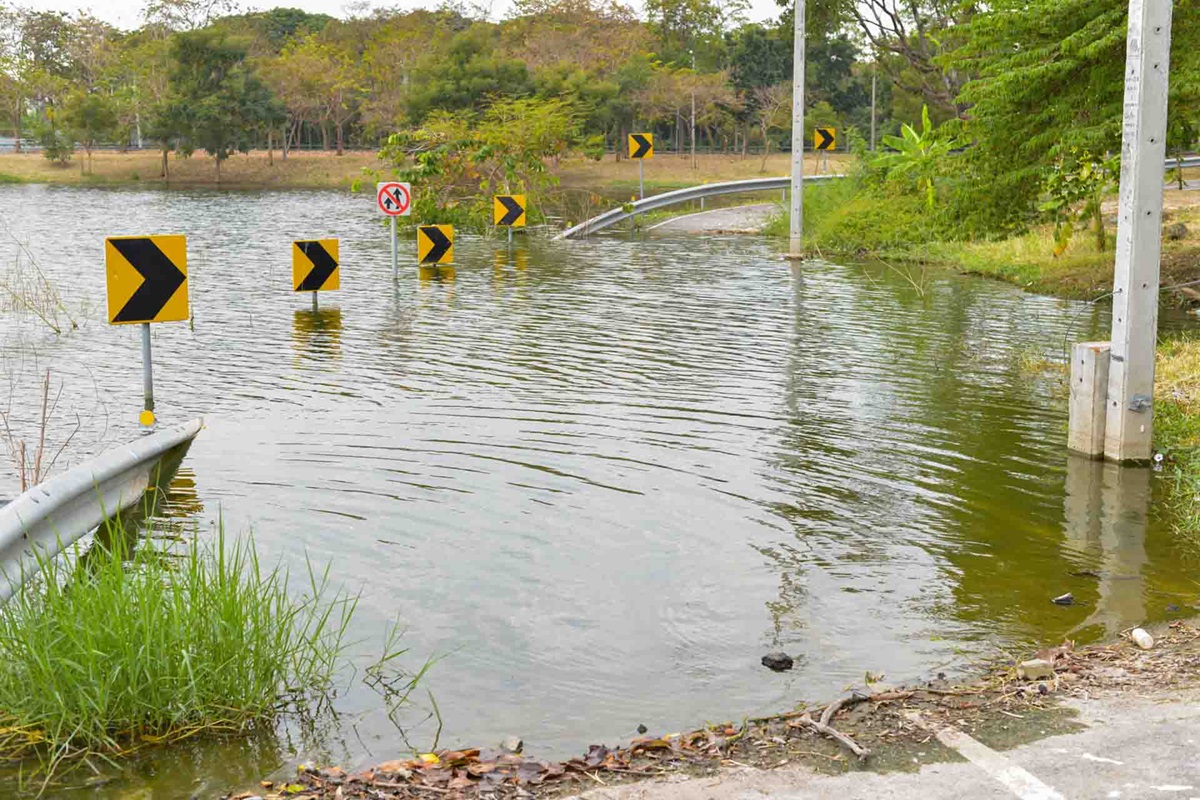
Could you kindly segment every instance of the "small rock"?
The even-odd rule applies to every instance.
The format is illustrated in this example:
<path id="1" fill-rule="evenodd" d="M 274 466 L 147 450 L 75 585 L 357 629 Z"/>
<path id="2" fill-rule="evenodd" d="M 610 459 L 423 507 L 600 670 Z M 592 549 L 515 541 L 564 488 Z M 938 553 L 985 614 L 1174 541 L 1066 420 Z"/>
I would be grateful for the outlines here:
<path id="1" fill-rule="evenodd" d="M 1166 238 L 1171 241 L 1178 241 L 1187 237 L 1189 230 L 1184 223 L 1180 222 L 1166 226 L 1164 233 Z"/>
<path id="2" fill-rule="evenodd" d="M 786 671 L 792 669 L 794 665 L 794 661 L 792 657 L 782 652 L 775 652 L 762 656 L 761 663 L 765 666 L 774 671 Z"/>
<path id="3" fill-rule="evenodd" d="M 523 741 L 519 737 L 511 736 L 504 739 L 500 744 L 500 749 L 505 752 L 517 754 L 522 752 L 523 748 Z"/>
<path id="4" fill-rule="evenodd" d="M 1142 628 L 1136 628 L 1131 631 L 1131 637 L 1138 647 L 1144 650 L 1149 650 L 1153 648 L 1154 644 L 1154 640 L 1152 636 Z"/>
<path id="5" fill-rule="evenodd" d="M 1036 659 L 1023 662 L 1018 666 L 1018 677 L 1023 680 L 1038 680 L 1052 678 L 1054 674 L 1054 667 L 1052 662 L 1042 659 Z"/>
<path id="6" fill-rule="evenodd" d="M 647 726 L 643 724 L 639 724 L 636 729 L 638 734 L 642 735 L 647 734 L 648 730 Z"/>
<path id="7" fill-rule="evenodd" d="M 1166 611 L 1170 613 L 1175 613 L 1181 611 L 1181 607 L 1178 605 L 1173 603 L 1166 606 Z"/>
<path id="8" fill-rule="evenodd" d="M 1052 599 L 1052 603 L 1063 606 L 1070 606 L 1075 604 L 1075 600 L 1072 593 L 1069 592 Z"/>

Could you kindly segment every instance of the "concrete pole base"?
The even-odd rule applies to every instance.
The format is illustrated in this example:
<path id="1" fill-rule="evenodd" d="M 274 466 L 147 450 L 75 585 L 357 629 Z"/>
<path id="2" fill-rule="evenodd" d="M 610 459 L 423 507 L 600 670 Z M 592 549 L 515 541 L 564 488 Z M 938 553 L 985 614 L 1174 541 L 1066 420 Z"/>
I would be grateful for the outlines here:
<path id="1" fill-rule="evenodd" d="M 1095 459 L 1104 458 L 1111 343 L 1107 342 L 1086 342 L 1075 345 L 1072 352 L 1070 386 L 1068 448 L 1073 452 Z"/>

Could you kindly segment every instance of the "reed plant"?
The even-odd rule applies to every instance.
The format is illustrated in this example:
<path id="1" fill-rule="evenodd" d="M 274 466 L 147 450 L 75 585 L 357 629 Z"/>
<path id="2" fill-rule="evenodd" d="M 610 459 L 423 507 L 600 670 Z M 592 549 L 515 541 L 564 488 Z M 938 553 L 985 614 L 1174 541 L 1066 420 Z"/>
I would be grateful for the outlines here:
<path id="1" fill-rule="evenodd" d="M 228 540 L 222 526 L 216 539 L 207 545 L 195 540 L 175 553 L 146 546 L 134 548 L 121 530 L 96 539 L 89 551 L 38 560 L 33 578 L 0 611 L 0 758 L 31 760 L 47 778 L 66 764 L 130 755 L 146 746 L 208 733 L 232 733 L 272 722 L 292 705 L 329 691 L 357 600 L 330 591 L 329 574 L 309 570 L 302 593 L 295 593 L 284 568 L 263 569 L 251 538 Z"/>
<path id="2" fill-rule="evenodd" d="M 1172 486 L 1167 501 L 1170 507 L 1172 523 L 1177 537 L 1192 553 L 1200 554 L 1200 337 L 1193 335 L 1166 341 L 1158 347 L 1158 370 L 1156 390 L 1156 446 L 1166 457 L 1166 475 Z"/>

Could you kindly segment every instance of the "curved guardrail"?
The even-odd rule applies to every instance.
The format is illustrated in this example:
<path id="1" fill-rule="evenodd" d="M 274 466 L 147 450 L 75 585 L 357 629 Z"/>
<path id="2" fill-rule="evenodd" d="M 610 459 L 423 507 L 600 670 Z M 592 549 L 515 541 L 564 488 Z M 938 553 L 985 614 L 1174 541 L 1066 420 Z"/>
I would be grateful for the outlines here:
<path id="1" fill-rule="evenodd" d="M 679 203 L 728 194 L 788 189 L 792 180 L 787 176 L 744 180 L 700 185 L 648 197 L 621 208 L 614 209 L 577 225 L 559 234 L 555 240 L 568 239 L 602 230 L 637 215 Z M 805 182 L 820 182 L 842 177 L 837 175 L 804 176 Z"/>
<path id="2" fill-rule="evenodd" d="M 198 419 L 178 427 L 154 433 L 129 444 L 114 448 L 30 489 L 0 509 L 0 602 L 7 601 L 20 587 L 34 563 L 35 551 L 45 558 L 52 557 L 100 525 L 104 520 L 136 505 L 156 480 L 159 465 L 171 455 L 181 455 L 203 426 L 203 419 Z"/>
<path id="3" fill-rule="evenodd" d="M 556 236 L 556 240 L 569 239 L 587 235 L 604 229 L 635 216 L 675 204 L 728 194 L 773 190 L 782 190 L 790 188 L 791 178 L 786 176 L 706 184 L 673 191 L 636 201 L 628 206 L 611 210 L 570 228 Z M 1164 171 L 1176 170 L 1180 165 L 1184 168 L 1200 168 L 1200 154 L 1179 159 L 1167 158 Z M 804 176 L 805 182 L 827 181 L 843 176 L 837 175 Z"/>

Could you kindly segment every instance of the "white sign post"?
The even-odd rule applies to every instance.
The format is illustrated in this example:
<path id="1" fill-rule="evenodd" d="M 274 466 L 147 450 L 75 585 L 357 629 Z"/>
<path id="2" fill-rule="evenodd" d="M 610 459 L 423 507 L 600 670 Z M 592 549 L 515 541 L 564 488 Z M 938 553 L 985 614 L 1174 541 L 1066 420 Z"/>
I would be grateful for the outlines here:
<path id="1" fill-rule="evenodd" d="M 398 217 L 411 215 L 412 197 L 410 184 L 403 182 L 390 181 L 377 183 L 377 205 L 380 212 L 391 219 L 392 257 L 393 275 L 394 279 L 398 278 Z"/>

